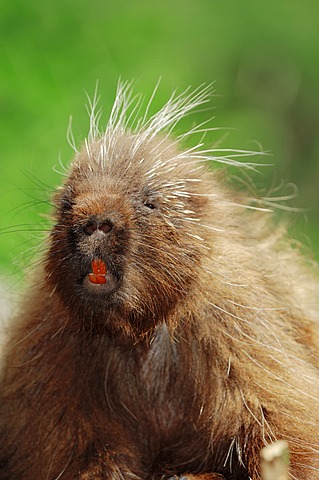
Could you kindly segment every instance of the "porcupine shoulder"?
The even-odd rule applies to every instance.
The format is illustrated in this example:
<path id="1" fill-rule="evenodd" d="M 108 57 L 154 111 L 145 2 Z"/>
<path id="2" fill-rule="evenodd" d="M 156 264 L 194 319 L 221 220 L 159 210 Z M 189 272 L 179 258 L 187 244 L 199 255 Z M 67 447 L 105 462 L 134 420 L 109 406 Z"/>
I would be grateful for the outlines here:
<path id="1" fill-rule="evenodd" d="M 130 87 L 121 83 L 106 131 L 99 132 L 93 101 L 89 136 L 81 151 L 77 152 L 66 179 L 55 195 L 55 218 L 45 255 L 34 286 L 26 297 L 12 329 L 1 387 L 1 479 L 89 479 L 158 478 L 183 475 L 214 479 L 221 475 L 228 480 L 259 479 L 259 450 L 268 443 L 281 437 L 290 443 L 292 474 L 297 479 L 312 480 L 319 478 L 318 363 L 318 284 L 279 227 L 275 228 L 267 212 L 228 186 L 219 170 L 208 170 L 207 160 L 214 160 L 213 153 L 198 146 L 182 150 L 178 138 L 172 139 L 167 130 L 192 109 L 208 100 L 209 88 L 173 97 L 160 111 L 147 120 L 145 115 L 135 128 L 127 128 Z"/>

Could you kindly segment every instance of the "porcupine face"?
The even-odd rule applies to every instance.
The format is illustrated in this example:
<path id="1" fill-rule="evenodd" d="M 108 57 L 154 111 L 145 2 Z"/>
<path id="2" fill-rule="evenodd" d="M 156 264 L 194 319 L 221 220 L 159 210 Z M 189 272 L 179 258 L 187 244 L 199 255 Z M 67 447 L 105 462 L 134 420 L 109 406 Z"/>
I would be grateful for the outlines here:
<path id="1" fill-rule="evenodd" d="M 188 186 L 187 174 L 184 168 L 176 166 L 175 170 L 165 167 L 167 161 L 162 158 L 160 167 L 157 172 L 152 162 L 152 148 L 138 152 L 133 159 L 129 135 L 118 142 L 123 152 L 107 164 L 94 159 L 96 146 L 91 146 L 90 159 L 84 150 L 74 162 L 69 176 L 64 186 L 56 197 L 57 211 L 57 220 L 51 236 L 51 246 L 47 264 L 48 280 L 62 300 L 76 316 L 101 324 L 106 324 L 114 330 L 120 329 L 129 333 L 132 327 L 144 334 L 162 321 L 178 302 L 187 296 L 200 262 L 200 245 L 194 234 L 195 222 L 204 201 L 189 195 L 190 188 L 194 188 L 193 174 Z M 170 160 L 173 152 L 166 148 L 166 156 Z M 115 315 L 120 323 L 109 325 Z"/>

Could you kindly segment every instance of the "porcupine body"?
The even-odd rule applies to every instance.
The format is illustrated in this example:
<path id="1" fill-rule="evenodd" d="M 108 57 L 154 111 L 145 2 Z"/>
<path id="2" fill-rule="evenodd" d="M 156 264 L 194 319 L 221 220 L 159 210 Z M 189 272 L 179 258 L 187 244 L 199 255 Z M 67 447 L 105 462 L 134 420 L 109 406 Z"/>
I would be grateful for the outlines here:
<path id="1" fill-rule="evenodd" d="M 173 97 L 160 111 L 148 120 L 145 115 L 134 130 L 127 127 L 130 87 L 121 83 L 105 133 L 99 133 L 93 101 L 90 134 L 81 151 L 77 153 L 64 182 L 55 195 L 55 220 L 42 263 L 15 319 L 6 352 L 1 382 L 0 479 L 12 480 L 131 479 L 142 480 L 184 476 L 211 479 L 242 480 L 259 478 L 259 452 L 263 446 L 277 439 L 288 440 L 291 453 L 291 476 L 300 480 L 319 479 L 319 368 L 318 284 L 278 227 L 274 227 L 267 212 L 242 207 L 250 202 L 226 186 L 220 170 L 210 172 L 204 164 L 211 154 L 196 147 L 184 151 L 169 134 L 171 127 L 190 110 L 208 100 L 209 88 Z"/>

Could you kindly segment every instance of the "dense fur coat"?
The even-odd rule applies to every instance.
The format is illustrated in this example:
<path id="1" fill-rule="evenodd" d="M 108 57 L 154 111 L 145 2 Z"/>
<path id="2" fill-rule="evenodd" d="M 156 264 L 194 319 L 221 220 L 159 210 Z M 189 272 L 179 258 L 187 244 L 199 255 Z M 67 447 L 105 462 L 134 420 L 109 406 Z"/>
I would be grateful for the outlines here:
<path id="1" fill-rule="evenodd" d="M 212 153 L 197 146 L 184 151 L 179 147 L 180 139 L 170 140 L 170 130 L 178 120 L 209 97 L 209 88 L 173 97 L 157 114 L 147 120 L 147 114 L 129 130 L 130 86 L 121 83 L 106 131 L 99 133 L 95 100 L 92 106 L 90 134 L 81 151 L 77 153 L 63 185 L 55 195 L 55 219 L 42 264 L 13 324 L 5 355 L 1 384 L 0 480 L 130 479 L 143 480 L 182 476 L 232 480 L 259 479 L 259 454 L 262 447 L 277 439 L 288 440 L 291 453 L 291 477 L 300 480 L 319 480 L 319 327 L 318 286 L 296 251 L 272 223 L 269 214 L 225 186 L 220 170 L 209 172 L 203 162 L 212 158 Z M 104 284 L 91 283 L 93 259 L 100 259 L 106 267 Z"/>

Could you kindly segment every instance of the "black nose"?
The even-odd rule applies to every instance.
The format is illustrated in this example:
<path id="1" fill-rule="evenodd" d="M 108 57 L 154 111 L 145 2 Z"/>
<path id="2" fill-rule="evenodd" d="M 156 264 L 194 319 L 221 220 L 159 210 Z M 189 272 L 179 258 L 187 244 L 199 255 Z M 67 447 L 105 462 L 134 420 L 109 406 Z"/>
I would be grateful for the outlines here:
<path id="1" fill-rule="evenodd" d="M 88 235 L 92 235 L 96 230 L 98 230 L 105 234 L 109 233 L 113 228 L 113 223 L 109 220 L 105 220 L 101 222 L 94 221 L 90 221 L 83 227 L 83 231 Z"/>

